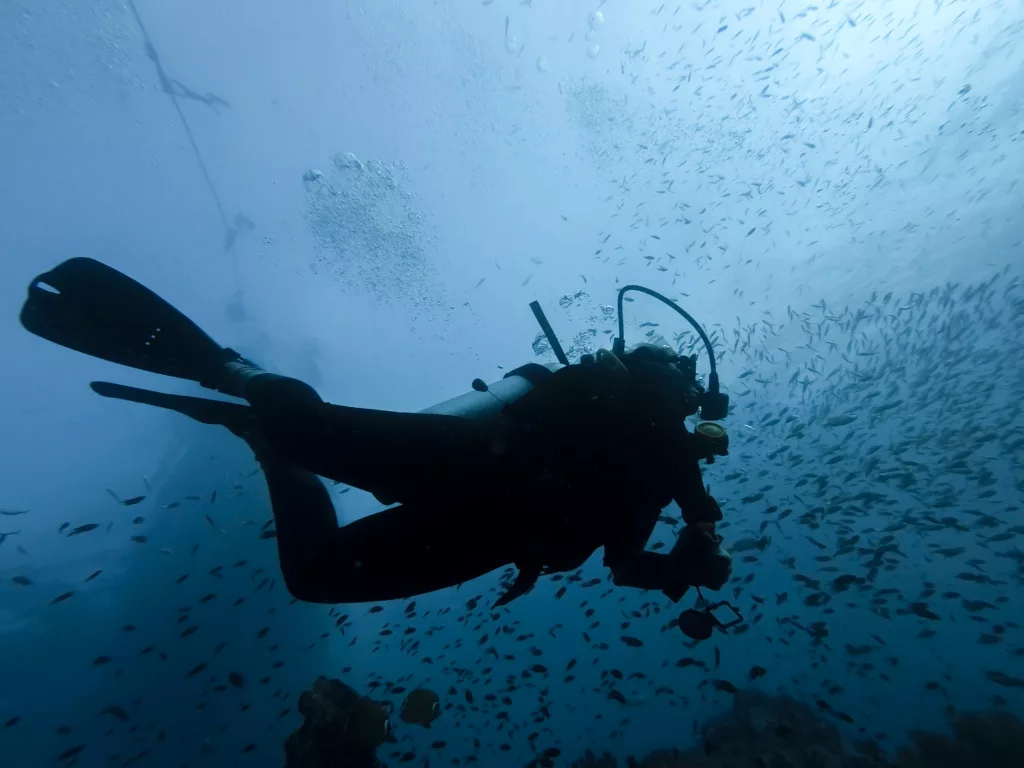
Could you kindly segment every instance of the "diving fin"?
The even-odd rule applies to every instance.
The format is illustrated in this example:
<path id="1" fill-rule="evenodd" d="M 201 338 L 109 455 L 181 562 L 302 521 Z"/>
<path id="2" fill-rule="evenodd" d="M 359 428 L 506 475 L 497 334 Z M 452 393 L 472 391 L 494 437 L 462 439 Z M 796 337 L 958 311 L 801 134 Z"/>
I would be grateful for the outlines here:
<path id="1" fill-rule="evenodd" d="M 129 401 L 153 406 L 175 411 L 204 424 L 223 425 L 236 434 L 241 434 L 252 417 L 251 408 L 247 405 L 216 400 L 163 393 L 107 382 L 96 382 L 89 384 L 93 391 L 104 397 Z"/>
<path id="2" fill-rule="evenodd" d="M 113 268 L 91 258 L 72 258 L 32 280 L 20 317 L 22 325 L 30 332 L 52 342 L 88 355 L 138 369 L 197 382 L 215 390 L 225 363 L 239 357 L 234 351 L 220 346 L 186 316 L 146 287 Z"/>

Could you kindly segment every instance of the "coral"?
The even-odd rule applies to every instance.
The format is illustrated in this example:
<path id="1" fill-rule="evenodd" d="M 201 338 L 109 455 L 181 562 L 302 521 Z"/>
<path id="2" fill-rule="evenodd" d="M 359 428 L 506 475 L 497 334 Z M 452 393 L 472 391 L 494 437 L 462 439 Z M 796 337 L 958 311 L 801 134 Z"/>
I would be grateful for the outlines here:
<path id="1" fill-rule="evenodd" d="M 683 753 L 674 763 L 663 758 L 652 763 L 649 758 L 641 764 L 645 768 L 660 766 L 684 766 L 696 768 L 724 768 L 756 766 L 763 768 L 865 768 L 879 764 L 864 755 L 851 755 L 845 749 L 839 729 L 805 704 L 785 696 L 770 696 L 759 691 L 747 690 L 736 693 L 733 707 L 729 712 L 708 721 L 701 730 L 702 753 Z"/>
<path id="2" fill-rule="evenodd" d="M 952 734 L 919 731 L 910 733 L 912 745 L 899 750 L 893 763 L 875 742 L 856 742 L 849 751 L 837 727 L 811 708 L 787 696 L 773 696 L 750 690 L 737 692 L 732 710 L 708 721 L 701 730 L 701 748 L 683 752 L 677 749 L 655 751 L 640 760 L 628 758 L 627 768 L 1001 768 L 1020 765 L 1024 747 L 1024 721 L 1014 715 L 1000 711 L 956 715 L 951 721 Z M 573 763 L 573 768 L 617 768 L 616 760 L 608 753 L 598 758 L 589 749 L 583 758 Z"/>
<path id="3" fill-rule="evenodd" d="M 700 731 L 700 747 L 685 751 L 675 749 L 657 750 L 640 759 L 628 758 L 626 768 L 1000 768 L 1020 765 L 1020 757 L 1024 752 L 1024 720 L 1003 711 L 961 714 L 950 720 L 951 734 L 919 731 L 910 733 L 911 745 L 900 749 L 892 763 L 875 742 L 859 742 L 847 747 L 837 726 L 816 710 L 788 696 L 773 696 L 754 690 L 738 690 L 730 710 L 707 721 Z M 288 737 L 285 746 L 287 768 L 374 768 L 378 765 L 373 748 L 359 749 L 344 729 L 356 706 L 367 701 L 352 688 L 339 681 L 320 677 L 299 697 L 298 708 L 306 721 Z M 617 768 L 618 762 L 614 756 L 587 751 L 571 768 Z M 546 756 L 530 765 L 553 765 Z"/>
<path id="4" fill-rule="evenodd" d="M 571 764 L 571 768 L 617 768 L 617 761 L 613 756 L 606 752 L 599 756 L 595 755 L 592 751 L 588 749 L 582 758 L 576 760 Z"/>
<path id="5" fill-rule="evenodd" d="M 902 748 L 897 755 L 897 765 L 901 768 L 996 768 L 1020 765 L 1021 757 L 1024 752 L 1024 721 L 1012 714 L 997 711 L 956 715 L 951 722 L 953 736 L 927 732 L 916 731 L 911 733 L 912 748 Z"/>
<path id="6" fill-rule="evenodd" d="M 286 768 L 372 768 L 378 764 L 374 754 L 359 750 L 343 741 L 346 718 L 353 707 L 362 698 L 355 690 L 339 681 L 320 677 L 299 697 L 298 710 L 306 721 L 288 737 L 285 744 Z"/>
<path id="7" fill-rule="evenodd" d="M 701 748 L 683 752 L 677 749 L 655 751 L 640 760 L 630 759 L 627 764 L 631 768 L 878 768 L 887 764 L 864 754 L 850 754 L 845 749 L 839 729 L 808 706 L 786 696 L 771 696 L 752 689 L 737 692 L 731 710 L 708 721 L 701 730 Z M 577 768 L 615 768 L 615 762 L 607 755 L 599 763 L 590 752 Z"/>

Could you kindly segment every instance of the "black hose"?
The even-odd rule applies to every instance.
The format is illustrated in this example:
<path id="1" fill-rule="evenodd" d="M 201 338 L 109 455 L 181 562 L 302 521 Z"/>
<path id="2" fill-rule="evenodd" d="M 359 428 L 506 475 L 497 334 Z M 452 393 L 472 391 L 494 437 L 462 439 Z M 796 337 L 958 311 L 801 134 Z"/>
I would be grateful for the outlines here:
<path id="1" fill-rule="evenodd" d="M 624 331 L 623 300 L 625 292 L 636 291 L 644 293 L 663 302 L 674 310 L 690 323 L 699 335 L 707 351 L 710 364 L 710 372 L 709 381 L 714 382 L 716 391 L 718 381 L 715 357 L 710 340 L 703 329 L 697 321 L 674 302 L 666 297 L 648 288 L 638 285 L 627 285 L 619 290 L 617 302 L 618 322 L 618 346 L 625 348 Z"/>
<path id="2" fill-rule="evenodd" d="M 533 301 L 529 305 L 549 343 L 555 356 L 559 363 L 565 366 L 569 366 L 569 361 L 562 348 L 557 338 L 538 301 Z"/>

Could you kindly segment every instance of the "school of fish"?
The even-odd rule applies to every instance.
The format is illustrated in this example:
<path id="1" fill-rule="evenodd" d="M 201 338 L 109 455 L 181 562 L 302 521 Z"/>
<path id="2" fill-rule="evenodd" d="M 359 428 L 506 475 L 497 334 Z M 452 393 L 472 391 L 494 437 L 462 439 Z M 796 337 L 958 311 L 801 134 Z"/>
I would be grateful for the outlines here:
<path id="1" fill-rule="evenodd" d="M 662 746 L 682 745 L 745 687 L 799 696 L 854 739 L 888 750 L 904 738 L 893 726 L 892 701 L 953 715 L 963 708 L 1024 712 L 1024 545 L 1024 369 L 1020 363 L 1024 308 L 1020 234 L 1003 262 L 979 255 L 975 277 L 948 281 L 928 272 L 928 254 L 900 250 L 924 227 L 937 247 L 972 247 L 956 234 L 959 209 L 988 196 L 988 174 L 1020 147 L 1024 124 L 1019 104 L 988 103 L 978 89 L 932 70 L 929 96 L 910 100 L 877 91 L 842 110 L 819 89 L 850 56 L 842 37 L 852 32 L 900 44 L 899 66 L 929 67 L 913 15 L 848 3 L 742 6 L 702 4 L 649 4 L 649 37 L 627 46 L 605 80 L 557 84 L 569 120 L 606 185 L 597 199 L 609 210 L 608 224 L 571 262 L 578 267 L 554 321 L 571 327 L 571 355 L 608 347 L 615 330 L 612 312 L 587 302 L 635 279 L 702 312 L 731 399 L 729 456 L 706 468 L 703 477 L 725 512 L 719 528 L 735 560 L 733 578 L 723 591 L 745 620 L 706 643 L 689 642 L 677 631 L 678 606 L 661 595 L 614 588 L 598 557 L 573 573 L 543 577 L 532 593 L 506 608 L 490 607 L 515 575 L 512 569 L 448 591 L 394 604 L 334 607 L 310 616 L 284 593 L 273 552 L 275 534 L 261 474 L 251 456 L 182 493 L 179 482 L 111 490 L 99 479 L 88 511 L 35 509 L 19 500 L 0 499 L 0 596 L 20 612 L 82 630 L 67 646 L 83 680 L 102 681 L 103 698 L 78 707 L 78 721 L 43 721 L 18 706 L 23 692 L 0 692 L 0 760 L 20 729 L 34 728 L 52 765 L 165 766 L 248 765 L 280 765 L 284 737 L 302 723 L 298 702 L 315 678 L 287 676 L 296 659 L 322 652 L 334 666 L 317 672 L 351 686 L 338 739 L 391 765 L 566 765 L 592 747 L 613 748 L 655 723 Z M 148 549 L 153 585 L 144 610 L 109 630 L 110 645 L 93 645 L 88 613 L 49 618 L 83 600 L 121 594 L 119 550 Z M 891 226 L 874 203 L 917 177 L 957 185 L 957 202 Z M 704 354 L 688 329 L 646 319 L 639 303 L 628 300 L 632 338 Z M 495 10 L 495 35 L 515 62 L 526 48 L 514 33 L 527 27 L 533 3 L 482 1 Z M 830 270 L 838 275 L 878 271 L 878 286 L 855 298 L 824 298 L 803 288 Z M 21 542 L 19 522 L 36 515 L 55 520 L 50 547 L 71 563 L 57 573 Z M 924 5 L 956 35 L 969 35 L 983 9 L 935 0 Z M 643 94 L 655 91 L 700 103 L 732 102 L 731 118 L 712 122 Z M 985 56 L 1021 46 L 1024 22 L 998 20 Z M 726 321 L 701 299 L 701 288 L 718 283 L 741 314 Z M 677 508 L 668 508 L 649 547 L 670 548 L 681 526 Z M 785 117 L 770 145 L 747 135 L 764 105 L 765 121 Z M 526 289 L 548 264 L 536 256 L 525 259 L 511 286 Z M 189 729 L 165 722 L 162 697 L 196 714 Z M 593 41 L 613 9 L 602 2 L 602 18 L 588 22 L 587 56 L 610 61 Z M 977 175 L 958 172 L 973 131 L 981 134 Z M 468 288 L 507 283 L 513 270 L 496 265 Z M 828 146 L 852 146 L 858 164 L 835 168 Z M 947 119 L 926 136 L 918 123 L 940 102 Z M 914 148 L 910 169 L 889 162 L 885 152 L 907 144 Z M 801 254 L 775 269 L 776 234 Z M 856 243 L 830 241 L 829 228 L 858 232 Z M 720 73 L 742 67 L 744 90 Z M 570 216 L 553 211 L 548 226 L 568 225 Z M 550 350 L 537 343 L 538 360 L 551 361 Z M 350 489 L 331 489 L 340 507 Z"/>

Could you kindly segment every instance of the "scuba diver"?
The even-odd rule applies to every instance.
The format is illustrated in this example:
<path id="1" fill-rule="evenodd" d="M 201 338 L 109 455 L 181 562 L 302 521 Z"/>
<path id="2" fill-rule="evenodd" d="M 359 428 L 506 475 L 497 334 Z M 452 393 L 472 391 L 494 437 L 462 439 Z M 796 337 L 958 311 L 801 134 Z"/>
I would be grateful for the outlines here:
<path id="1" fill-rule="evenodd" d="M 693 586 L 719 590 L 730 577 L 731 561 L 714 529 L 723 514 L 703 484 L 699 462 L 727 454 L 727 434 L 714 420 L 728 415 L 728 396 L 720 392 L 711 345 L 699 324 L 667 298 L 641 286 L 625 286 L 618 294 L 619 334 L 612 347 L 570 364 L 537 302 L 530 304 L 560 364 L 526 363 L 492 385 L 476 379 L 470 392 L 415 414 L 328 404 L 304 382 L 268 372 L 213 340 L 183 314 L 135 280 L 95 260 L 74 257 L 32 281 L 20 320 L 35 335 L 86 354 L 145 371 L 193 381 L 245 403 L 166 394 L 101 381 L 90 384 L 99 395 L 171 409 L 204 423 L 222 425 L 248 442 L 265 474 L 273 510 L 281 569 L 287 589 L 299 600 L 323 603 L 351 603 L 406 598 L 462 583 L 511 564 L 519 571 L 497 606 L 528 592 L 542 574 L 576 570 L 601 546 L 614 584 L 662 592 L 676 602 Z M 632 289 L 666 302 L 697 329 L 712 362 L 707 390 L 696 379 L 696 360 L 650 344 L 626 350 L 623 327 L 622 296 Z M 340 527 L 322 477 L 368 491 L 389 508 Z M 664 554 L 644 549 L 664 508 L 675 500 L 686 523 L 671 551 Z M 683 422 L 699 411 L 705 420 L 691 432 Z"/>

